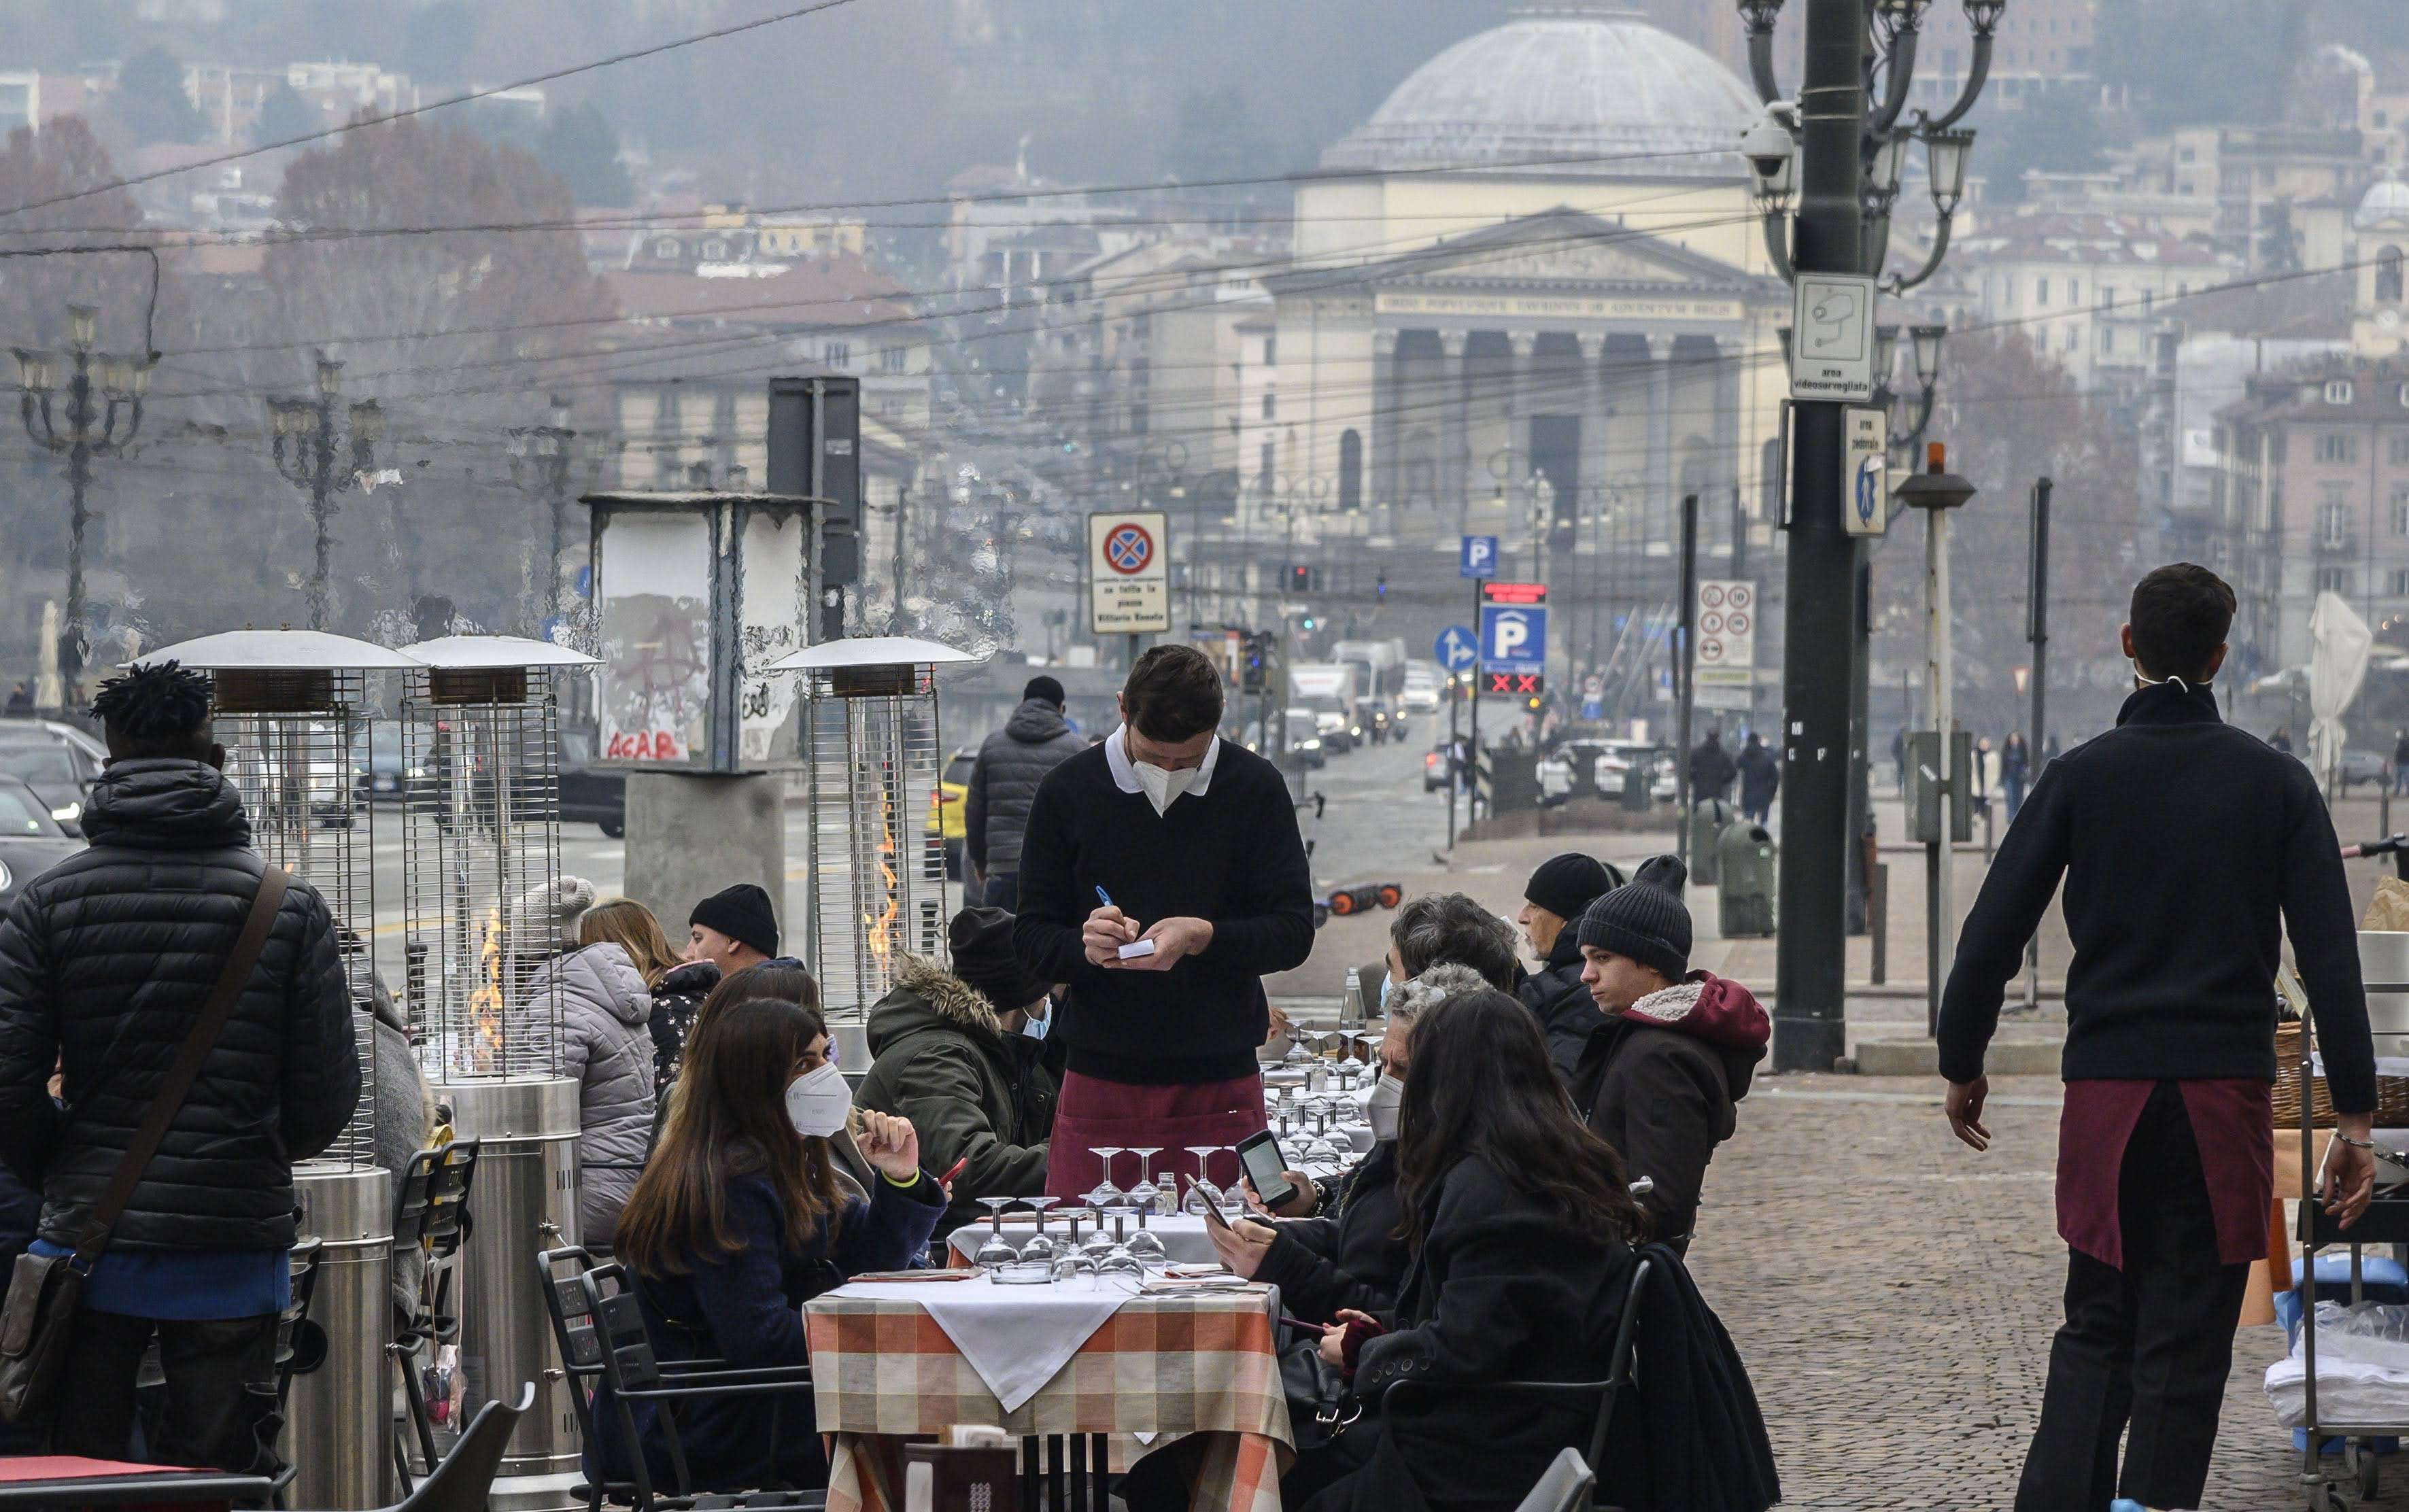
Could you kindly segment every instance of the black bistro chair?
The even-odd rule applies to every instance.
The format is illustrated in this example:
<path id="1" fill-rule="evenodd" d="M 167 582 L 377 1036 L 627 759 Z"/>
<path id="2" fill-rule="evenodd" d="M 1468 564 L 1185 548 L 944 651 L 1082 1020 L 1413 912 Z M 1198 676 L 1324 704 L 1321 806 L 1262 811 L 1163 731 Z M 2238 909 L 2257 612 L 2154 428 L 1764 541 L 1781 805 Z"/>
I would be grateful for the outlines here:
<path id="1" fill-rule="evenodd" d="M 471 1138 L 413 1154 L 397 1184 L 393 1228 L 395 1255 L 418 1247 L 426 1260 L 418 1296 L 386 1348 L 401 1377 L 409 1417 L 409 1431 L 397 1427 L 392 1448 L 396 1470 L 404 1491 L 411 1488 L 411 1451 L 413 1437 L 422 1465 L 435 1466 L 440 1459 L 422 1381 L 425 1354 L 437 1345 L 456 1338 L 457 1319 L 449 1313 L 453 1271 L 437 1263 L 454 1257 L 473 1230 L 469 1202 L 481 1145 Z"/>
<path id="2" fill-rule="evenodd" d="M 535 1393 L 532 1383 L 524 1383 L 519 1400 L 514 1406 L 497 1399 L 487 1401 L 447 1455 L 434 1464 L 428 1476 L 398 1504 L 384 1512 L 487 1512 L 490 1491 L 510 1439 L 521 1416 L 531 1407 Z"/>
<path id="3" fill-rule="evenodd" d="M 1644 1258 L 1637 1262 L 1617 1324 L 1605 1379 L 1589 1382 L 1511 1381 L 1481 1384 L 1475 1389 L 1485 1397 L 1504 1396 L 1526 1398 L 1537 1405 L 1595 1397 L 1596 1403 L 1582 1470 L 1605 1462 L 1606 1447 L 1614 1415 L 1631 1375 L 1635 1328 L 1652 1264 Z M 1395 1382 L 1382 1394 L 1383 1414 L 1410 1407 L 1416 1394 L 1447 1388 L 1446 1382 L 1408 1378 Z M 1593 1492 L 1595 1476 L 1591 1473 L 1577 1500 L 1561 1504 L 1568 1512 L 1582 1506 Z M 1561 1455 L 1532 1495 L 1548 1487 L 1565 1462 Z M 1594 1512 L 1615 1512 L 1599 1503 L 1588 1502 Z M 1565 1446 L 1565 1454 L 1574 1453 L 1574 1446 Z"/>
<path id="4" fill-rule="evenodd" d="M 591 1512 L 598 1512 L 606 1501 L 642 1512 L 737 1507 L 816 1512 L 825 1505 L 825 1491 L 776 1488 L 698 1496 L 677 1433 L 674 1408 L 680 1401 L 718 1396 L 764 1395 L 772 1400 L 772 1423 L 751 1479 L 769 1482 L 784 1398 L 812 1390 L 808 1367 L 732 1369 L 722 1360 L 656 1361 L 629 1275 L 617 1262 L 596 1263 L 590 1252 L 577 1246 L 544 1251 L 537 1257 L 546 1305 L 588 1453 L 588 1484 L 578 1489 Z M 654 1484 L 630 1408 L 635 1401 L 658 1404 L 676 1485 L 666 1491 Z M 633 1478 L 608 1481 L 599 1474 L 605 1434 L 624 1447 Z M 598 1412 L 599 1388 L 609 1386 L 611 1402 Z"/>

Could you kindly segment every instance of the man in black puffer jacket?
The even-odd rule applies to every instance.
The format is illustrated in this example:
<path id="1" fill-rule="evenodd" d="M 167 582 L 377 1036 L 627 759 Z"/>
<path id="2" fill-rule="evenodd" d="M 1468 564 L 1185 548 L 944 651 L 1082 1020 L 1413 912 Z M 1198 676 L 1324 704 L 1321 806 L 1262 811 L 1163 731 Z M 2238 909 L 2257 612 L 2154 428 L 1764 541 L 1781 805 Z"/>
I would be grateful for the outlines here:
<path id="1" fill-rule="evenodd" d="M 128 1457 L 137 1369 L 155 1334 L 166 1380 L 165 1425 L 149 1449 L 156 1462 L 265 1474 L 276 1464 L 275 1350 L 279 1315 L 289 1300 L 288 1251 L 296 1236 L 293 1164 L 325 1151 L 346 1127 L 362 1087 L 353 1008 L 327 906 L 309 885 L 292 881 L 250 981 L 89 1276 L 64 1378 L 53 1450 L 110 1460 Z M 235 945 L 266 868 L 210 730 L 208 682 L 168 662 L 109 682 L 95 701 L 112 756 L 81 817 L 92 846 L 28 884 L 0 928 L 0 1158 L 45 1195 L 36 1251 L 70 1252 Z M 54 1063 L 63 1074 L 64 1106 L 46 1091 Z"/>
<path id="2" fill-rule="evenodd" d="M 1064 713 L 1065 692 L 1057 679 L 1040 674 L 1025 684 L 1022 701 L 1003 726 L 984 741 L 967 785 L 964 814 L 966 855 L 974 873 L 985 880 L 985 891 L 974 900 L 1009 912 L 1017 910 L 1017 877 L 1023 837 L 1039 784 L 1060 763 L 1087 747 L 1070 727 Z"/>
<path id="3" fill-rule="evenodd" d="M 1549 1044 L 1551 1060 L 1570 1078 L 1602 1017 L 1582 977 L 1584 967 L 1576 926 L 1590 903 L 1624 882 L 1616 868 L 1580 853 L 1563 853 L 1539 865 L 1525 886 L 1525 905 L 1516 917 L 1542 964 L 1516 984 L 1514 994 L 1536 1017 Z"/>

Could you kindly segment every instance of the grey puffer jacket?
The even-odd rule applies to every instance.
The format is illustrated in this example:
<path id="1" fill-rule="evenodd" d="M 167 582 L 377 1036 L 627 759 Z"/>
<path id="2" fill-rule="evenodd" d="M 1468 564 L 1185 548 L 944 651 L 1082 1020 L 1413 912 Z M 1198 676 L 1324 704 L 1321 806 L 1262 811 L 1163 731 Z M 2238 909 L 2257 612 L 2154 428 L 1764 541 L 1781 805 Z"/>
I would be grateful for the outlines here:
<path id="1" fill-rule="evenodd" d="M 969 781 L 964 814 L 967 856 L 981 876 L 1017 871 L 1031 808 L 1040 782 L 1056 766 L 1087 746 L 1070 727 L 1062 713 L 1047 702 L 1034 698 L 1022 701 L 1002 728 L 990 734 L 983 743 Z"/>
<path id="2" fill-rule="evenodd" d="M 653 999 L 623 946 L 606 941 L 554 958 L 529 983 L 528 999 L 540 1002 L 556 978 L 563 1008 L 562 1072 L 580 1083 L 580 1243 L 590 1247 L 611 1244 L 618 1216 L 636 1182 L 645 1158 L 655 1113 L 653 1044 L 647 1026 Z"/>
<path id="3" fill-rule="evenodd" d="M 91 846 L 26 884 L 0 929 L 0 1157 L 45 1195 L 39 1236 L 71 1246 L 109 1179 L 240 932 L 265 869 L 237 790 L 218 770 L 188 759 L 112 761 L 99 779 L 82 819 Z M 293 1165 L 324 1152 L 344 1130 L 362 1090 L 354 1014 L 327 904 L 297 877 L 289 886 L 250 981 L 111 1236 L 111 1252 L 284 1249 L 295 1240 Z M 65 1108 L 45 1088 L 54 1064 L 63 1060 Z"/>

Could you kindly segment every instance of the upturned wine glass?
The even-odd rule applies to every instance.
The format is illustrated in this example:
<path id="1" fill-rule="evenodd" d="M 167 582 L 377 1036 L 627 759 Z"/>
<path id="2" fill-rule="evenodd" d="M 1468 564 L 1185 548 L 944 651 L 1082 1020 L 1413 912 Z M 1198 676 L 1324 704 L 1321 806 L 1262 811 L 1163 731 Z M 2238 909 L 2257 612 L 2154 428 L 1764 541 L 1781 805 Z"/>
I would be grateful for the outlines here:
<path id="1" fill-rule="evenodd" d="M 1021 1247 L 1021 1258 L 1025 1260 L 1053 1260 L 1058 1249 L 1057 1242 L 1047 1233 L 1046 1224 L 1046 1209 L 1055 1204 L 1060 1199 L 1041 1196 L 1019 1199 L 1036 1212 L 1036 1232 Z"/>
<path id="2" fill-rule="evenodd" d="M 1129 1152 L 1138 1155 L 1141 1159 L 1141 1180 L 1129 1188 L 1126 1195 L 1137 1207 L 1141 1215 L 1153 1209 L 1161 1199 L 1161 1189 L 1152 1182 L 1150 1170 L 1152 1158 L 1161 1153 L 1162 1147 L 1131 1147 Z"/>
<path id="3" fill-rule="evenodd" d="M 1125 1147 L 1106 1147 L 1097 1146 L 1093 1151 L 1100 1160 L 1100 1175 L 1098 1183 L 1085 1197 L 1088 1205 L 1096 1208 L 1105 1208 L 1123 1194 L 1115 1184 L 1113 1178 L 1113 1161 L 1115 1157 L 1125 1152 Z"/>
<path id="4" fill-rule="evenodd" d="M 974 1262 L 980 1270 L 991 1272 L 1020 1259 L 1020 1251 L 1004 1240 L 1001 1232 L 1001 1219 L 1003 1209 L 1019 1199 L 1008 1197 L 979 1197 L 978 1202 L 991 1209 L 991 1231 L 974 1257 Z"/>

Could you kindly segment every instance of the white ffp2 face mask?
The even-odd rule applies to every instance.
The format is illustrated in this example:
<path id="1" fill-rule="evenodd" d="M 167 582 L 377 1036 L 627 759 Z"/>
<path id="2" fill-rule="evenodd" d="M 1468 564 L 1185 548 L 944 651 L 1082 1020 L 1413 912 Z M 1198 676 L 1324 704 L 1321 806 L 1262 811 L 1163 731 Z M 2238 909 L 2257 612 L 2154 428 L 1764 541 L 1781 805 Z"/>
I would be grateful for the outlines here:
<path id="1" fill-rule="evenodd" d="M 1199 769 L 1187 769 L 1174 771 L 1149 763 L 1134 762 L 1132 770 L 1159 815 L 1166 814 L 1169 807 L 1186 793 L 1199 775 Z"/>
<path id="2" fill-rule="evenodd" d="M 852 1103 L 851 1092 L 836 1064 L 826 1063 L 790 1083 L 786 1094 L 786 1106 L 792 1125 L 802 1135 L 823 1138 L 832 1137 L 844 1128 Z"/>
<path id="3" fill-rule="evenodd" d="M 1398 1135 L 1404 1083 L 1398 1076 L 1383 1074 L 1366 1102 L 1366 1118 L 1376 1141 L 1385 1142 L 1394 1140 Z"/>

